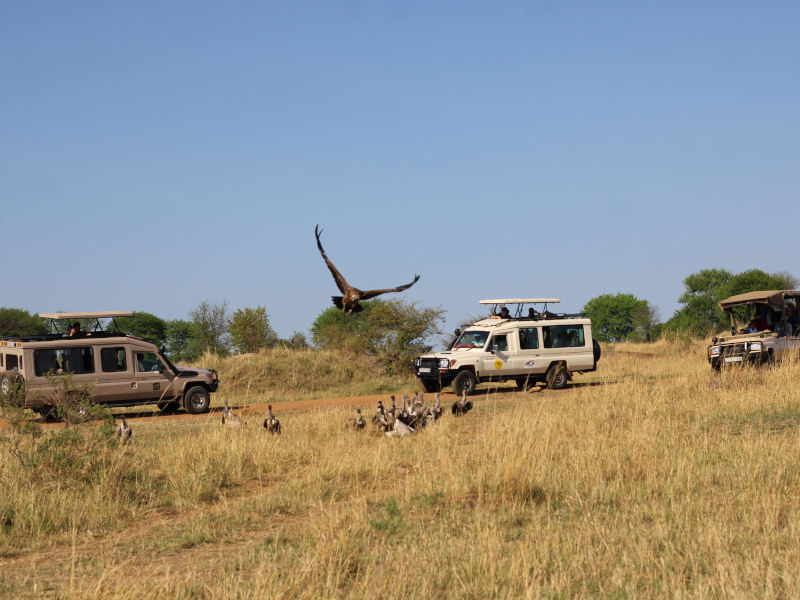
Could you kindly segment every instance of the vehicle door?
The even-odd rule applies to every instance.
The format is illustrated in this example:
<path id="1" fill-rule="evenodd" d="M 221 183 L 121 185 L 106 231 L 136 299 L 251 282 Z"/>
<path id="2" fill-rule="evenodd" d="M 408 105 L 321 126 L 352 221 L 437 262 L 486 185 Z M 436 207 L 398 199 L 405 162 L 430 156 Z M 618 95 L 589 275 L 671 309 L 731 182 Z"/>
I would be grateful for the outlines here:
<path id="1" fill-rule="evenodd" d="M 99 402 L 117 402 L 136 401 L 138 397 L 138 386 L 131 359 L 130 350 L 123 345 L 97 347 L 100 358 L 100 368 L 98 381 L 95 385 Z"/>
<path id="2" fill-rule="evenodd" d="M 174 396 L 176 392 L 172 386 L 174 375 L 154 352 L 135 350 L 136 381 L 138 385 L 138 397 L 139 401 L 157 400 Z"/>
<path id="3" fill-rule="evenodd" d="M 580 324 L 565 324 L 561 325 L 542 325 L 542 338 L 543 346 L 541 350 L 542 366 L 545 370 L 555 361 L 566 361 L 568 370 L 573 371 L 587 370 L 592 368 L 594 364 L 593 351 L 590 336 L 586 336 L 584 325 Z"/>
<path id="4" fill-rule="evenodd" d="M 541 358 L 541 350 L 540 329 L 536 326 L 527 326 L 518 328 L 516 334 L 518 350 L 512 353 L 509 361 L 511 372 L 516 375 L 531 375 L 544 373 L 546 369 Z"/>
<path id="5" fill-rule="evenodd" d="M 509 334 L 505 332 L 503 333 L 495 333 L 489 338 L 486 357 L 483 359 L 482 372 L 482 377 L 503 376 L 509 375 L 512 373 L 509 361 L 510 357 L 509 342 Z"/>

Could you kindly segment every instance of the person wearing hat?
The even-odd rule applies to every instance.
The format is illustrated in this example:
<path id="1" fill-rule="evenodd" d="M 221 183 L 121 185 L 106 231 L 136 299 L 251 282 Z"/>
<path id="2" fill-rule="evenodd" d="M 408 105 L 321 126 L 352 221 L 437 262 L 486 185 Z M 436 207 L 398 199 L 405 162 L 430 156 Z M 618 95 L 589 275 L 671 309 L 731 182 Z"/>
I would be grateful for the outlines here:
<path id="1" fill-rule="evenodd" d="M 787 335 L 797 334 L 798 326 L 800 324 L 800 320 L 797 315 L 794 303 L 790 301 L 785 304 L 784 311 L 785 318 L 787 323 L 788 327 Z"/>

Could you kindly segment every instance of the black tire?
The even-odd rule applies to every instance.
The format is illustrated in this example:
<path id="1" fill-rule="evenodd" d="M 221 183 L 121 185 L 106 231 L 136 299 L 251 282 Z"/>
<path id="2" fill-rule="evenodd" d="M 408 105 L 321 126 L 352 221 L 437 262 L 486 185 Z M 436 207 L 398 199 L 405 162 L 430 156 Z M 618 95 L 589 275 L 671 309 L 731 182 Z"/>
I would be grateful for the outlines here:
<path id="1" fill-rule="evenodd" d="M 172 400 L 170 401 L 160 401 L 157 405 L 160 411 L 166 414 L 170 414 L 176 412 L 180 407 L 180 402 Z"/>
<path id="2" fill-rule="evenodd" d="M 441 386 L 438 380 L 428 379 L 421 379 L 422 386 L 427 393 L 433 393 L 441 391 Z"/>
<path id="3" fill-rule="evenodd" d="M 593 352 L 595 365 L 600 360 L 601 356 L 601 348 L 599 342 L 595 339 L 593 339 Z"/>
<path id="4" fill-rule="evenodd" d="M 210 409 L 210 393 L 204 386 L 196 385 L 187 390 L 184 396 L 184 407 L 188 413 L 195 414 L 207 413 Z"/>
<path id="5" fill-rule="evenodd" d="M 39 415 L 40 415 L 45 422 L 52 422 L 56 421 L 56 417 L 54 407 L 50 406 L 40 406 L 32 408 L 32 410 Z"/>
<path id="6" fill-rule="evenodd" d="M 464 370 L 459 372 L 453 381 L 452 386 L 456 395 L 460 397 L 465 391 L 468 396 L 476 392 L 477 381 L 475 375 L 470 371 Z"/>
<path id="7" fill-rule="evenodd" d="M 547 375 L 547 382 L 548 388 L 556 390 L 563 389 L 567 386 L 568 380 L 568 374 L 566 369 L 562 364 L 558 364 L 552 367 L 551 367 Z"/>

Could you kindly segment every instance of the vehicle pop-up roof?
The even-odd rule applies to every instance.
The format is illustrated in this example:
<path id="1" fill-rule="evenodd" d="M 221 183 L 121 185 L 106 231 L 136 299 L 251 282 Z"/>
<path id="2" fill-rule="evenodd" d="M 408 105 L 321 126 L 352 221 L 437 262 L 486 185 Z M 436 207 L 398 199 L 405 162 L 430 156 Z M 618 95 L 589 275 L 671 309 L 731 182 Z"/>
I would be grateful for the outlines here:
<path id="1" fill-rule="evenodd" d="M 110 319 L 113 324 L 113 328 L 106 328 L 105 332 L 111 332 L 122 333 L 115 319 L 117 317 L 131 317 L 135 313 L 131 311 L 97 311 L 95 312 L 74 312 L 40 313 L 39 318 L 51 319 L 55 331 L 59 330 L 56 321 L 66 320 L 70 322 L 81 320 L 86 321 L 90 321 L 94 320 L 94 331 L 99 332 L 104 331 L 100 323 L 100 319 Z"/>
<path id="2" fill-rule="evenodd" d="M 569 318 L 584 317 L 585 315 L 579 313 L 571 314 L 558 314 L 550 313 L 547 309 L 547 304 L 560 303 L 560 299 L 554 298 L 510 298 L 506 299 L 495 299 L 479 300 L 480 304 L 493 306 L 491 310 L 492 314 L 495 314 L 498 306 L 503 306 L 511 304 L 516 306 L 511 318 L 518 319 L 531 318 L 527 315 L 523 315 L 523 309 L 525 304 L 544 304 L 543 310 L 537 312 L 537 314 L 534 318 L 538 320 L 546 318 Z"/>
<path id="3" fill-rule="evenodd" d="M 732 296 L 718 303 L 719 306 L 723 311 L 728 312 L 735 306 L 756 304 L 763 304 L 769 306 L 778 311 L 783 310 L 784 302 L 789 299 L 793 299 L 796 303 L 800 296 L 800 291 L 794 290 L 766 290 L 745 293 Z"/>

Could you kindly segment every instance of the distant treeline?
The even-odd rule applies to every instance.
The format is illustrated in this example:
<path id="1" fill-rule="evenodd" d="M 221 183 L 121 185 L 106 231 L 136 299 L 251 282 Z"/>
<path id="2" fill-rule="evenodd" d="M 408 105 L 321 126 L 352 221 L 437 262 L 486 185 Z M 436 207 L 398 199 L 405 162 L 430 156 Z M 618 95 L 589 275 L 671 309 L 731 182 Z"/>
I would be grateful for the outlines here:
<path id="1" fill-rule="evenodd" d="M 121 330 L 165 347 L 168 355 L 175 360 L 191 360 L 209 351 L 221 356 L 250 353 L 273 347 L 300 348 L 308 347 L 309 343 L 303 333 L 296 332 L 287 339 L 281 339 L 272 327 L 265 306 L 237 309 L 231 315 L 226 301 L 216 305 L 205 301 L 188 314 L 189 320 L 165 320 L 148 312 L 135 312 L 132 317 L 122 317 L 114 319 Z M 324 310 L 310 327 L 313 346 L 331 348 L 355 354 L 367 354 L 377 357 L 388 373 L 403 371 L 410 367 L 415 356 L 431 349 L 425 342 L 439 333 L 444 311 L 440 308 L 418 308 L 416 304 L 398 300 L 374 300 L 362 303 L 363 311 L 348 315 L 334 307 Z M 52 322 L 17 308 L 0 308 L 0 335 L 11 336 L 55 333 Z M 80 323 L 83 330 L 90 330 L 96 324 L 88 321 Z"/>
<path id="2" fill-rule="evenodd" d="M 592 319 L 593 335 L 601 341 L 650 341 L 666 335 L 699 338 L 729 328 L 729 318 L 718 308 L 718 302 L 734 295 L 759 290 L 784 289 L 796 289 L 800 280 L 787 272 L 767 273 L 758 269 L 751 269 L 735 274 L 723 269 L 705 269 L 690 275 L 684 279 L 684 290 L 678 300 L 681 307 L 665 322 L 661 322 L 658 309 L 645 300 L 628 293 L 606 294 L 595 297 L 585 304 L 583 311 Z"/>
<path id="3" fill-rule="evenodd" d="M 227 302 L 216 304 L 205 301 L 188 313 L 188 320 L 165 320 L 146 312 L 137 312 L 131 317 L 115 319 L 122 330 L 165 347 L 169 356 L 177 360 L 192 360 L 208 350 L 222 356 L 232 353 L 250 353 L 273 347 L 303 348 L 310 345 L 375 356 L 388 372 L 404 371 L 411 366 L 415 356 L 430 350 L 428 341 L 441 332 L 445 311 L 440 307 L 421 307 L 400 299 L 388 300 L 377 299 L 362 303 L 363 312 L 346 314 L 334 307 L 325 310 L 312 322 L 310 343 L 303 333 L 295 332 L 287 339 L 281 339 L 272 327 L 265 306 L 237 309 L 231 315 Z M 666 335 L 702 337 L 729 327 L 727 318 L 717 305 L 719 301 L 736 294 L 766 289 L 795 289 L 800 281 L 788 272 L 768 273 L 754 268 L 734 275 L 723 269 L 705 269 L 684 278 L 684 290 L 678 300 L 681 306 L 668 321 L 662 322 L 657 308 L 648 301 L 627 293 L 603 294 L 588 301 L 582 309 L 592 320 L 594 337 L 602 341 L 650 341 Z M 52 333 L 51 322 L 17 308 L 0 308 L 0 336 Z M 81 323 L 84 329 L 92 327 L 94 323 Z"/>

